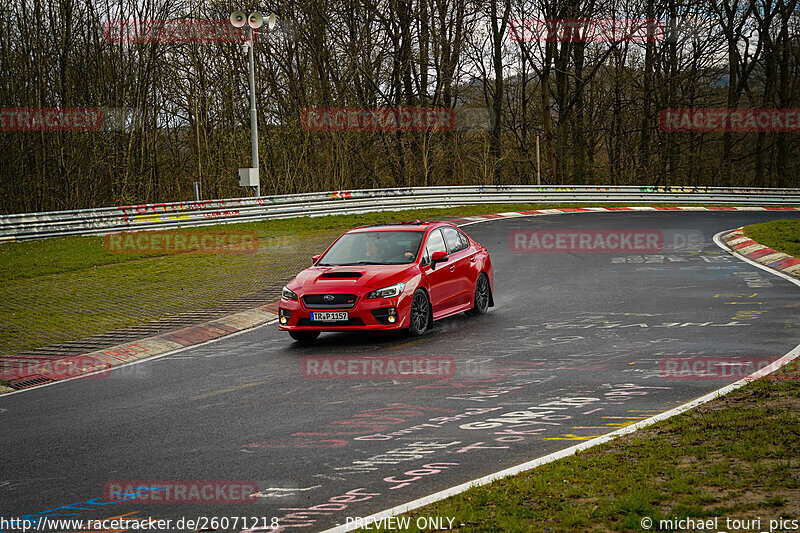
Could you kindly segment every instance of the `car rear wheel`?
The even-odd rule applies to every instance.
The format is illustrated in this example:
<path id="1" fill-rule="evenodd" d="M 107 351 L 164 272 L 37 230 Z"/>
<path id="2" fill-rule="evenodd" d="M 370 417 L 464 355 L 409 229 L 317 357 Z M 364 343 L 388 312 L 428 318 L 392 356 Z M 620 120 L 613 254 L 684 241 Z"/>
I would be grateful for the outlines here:
<path id="1" fill-rule="evenodd" d="M 476 282 L 474 301 L 474 306 L 468 313 L 472 315 L 482 315 L 487 313 L 489 307 L 491 296 L 488 278 L 484 272 L 480 273 Z"/>
<path id="2" fill-rule="evenodd" d="M 321 332 L 297 331 L 290 331 L 289 333 L 290 337 L 296 341 L 303 343 L 310 343 L 315 341 L 319 336 Z"/>
<path id="3" fill-rule="evenodd" d="M 415 293 L 411 303 L 410 316 L 410 326 L 408 330 L 411 336 L 419 336 L 425 333 L 429 325 L 431 317 L 430 305 L 426 293 L 419 288 Z"/>

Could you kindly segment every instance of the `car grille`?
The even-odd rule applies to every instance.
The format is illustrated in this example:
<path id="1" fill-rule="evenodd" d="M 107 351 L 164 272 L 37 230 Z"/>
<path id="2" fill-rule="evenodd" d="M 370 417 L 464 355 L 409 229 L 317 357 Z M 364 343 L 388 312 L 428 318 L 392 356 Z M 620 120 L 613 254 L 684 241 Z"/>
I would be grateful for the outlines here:
<path id="1" fill-rule="evenodd" d="M 354 307 L 357 297 L 353 294 L 311 294 L 302 296 L 305 307 L 311 309 L 349 309 Z M 325 299 L 326 296 L 334 297 L 331 299 Z"/>

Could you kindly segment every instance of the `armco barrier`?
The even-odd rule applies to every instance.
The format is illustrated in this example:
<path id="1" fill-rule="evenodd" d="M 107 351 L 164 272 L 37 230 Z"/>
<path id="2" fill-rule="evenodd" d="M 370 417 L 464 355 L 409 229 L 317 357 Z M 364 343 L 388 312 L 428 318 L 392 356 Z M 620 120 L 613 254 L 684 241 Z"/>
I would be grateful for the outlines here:
<path id="1" fill-rule="evenodd" d="M 615 186 L 502 185 L 498 186 L 459 186 L 350 190 L 261 197 L 150 204 L 80 210 L 0 215 L 0 241 L 21 240 L 72 235 L 99 234 L 121 231 L 170 228 L 309 216 L 348 214 L 421 208 L 451 207 L 487 203 L 668 203 L 784 206 L 800 205 L 800 188 L 773 189 L 759 188 Z"/>

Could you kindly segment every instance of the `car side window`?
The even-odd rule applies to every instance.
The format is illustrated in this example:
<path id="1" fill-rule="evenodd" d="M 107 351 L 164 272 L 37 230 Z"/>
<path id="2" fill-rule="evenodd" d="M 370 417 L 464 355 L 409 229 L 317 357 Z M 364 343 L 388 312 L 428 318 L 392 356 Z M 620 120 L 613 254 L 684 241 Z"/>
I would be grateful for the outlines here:
<path id="1" fill-rule="evenodd" d="M 430 258 L 434 252 L 439 251 L 447 252 L 444 239 L 440 230 L 436 229 L 431 232 L 428 238 L 425 249 L 425 255 L 423 259 L 424 264 L 430 263 Z"/>
<path id="2" fill-rule="evenodd" d="M 447 246 L 451 254 L 458 252 L 467 248 L 463 244 L 462 238 L 459 231 L 454 228 L 447 227 L 443 229 L 444 236 L 447 243 Z"/>
<path id="3" fill-rule="evenodd" d="M 469 246 L 469 240 L 467 236 L 462 232 L 459 230 L 457 230 L 460 238 L 461 242 L 462 249 L 467 249 Z"/>

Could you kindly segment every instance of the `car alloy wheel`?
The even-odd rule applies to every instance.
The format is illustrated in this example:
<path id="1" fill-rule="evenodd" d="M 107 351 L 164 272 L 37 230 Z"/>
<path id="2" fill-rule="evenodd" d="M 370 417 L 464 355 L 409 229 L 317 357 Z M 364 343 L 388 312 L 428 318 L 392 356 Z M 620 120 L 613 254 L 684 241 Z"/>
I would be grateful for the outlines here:
<path id="1" fill-rule="evenodd" d="M 484 314 L 488 311 L 490 300 L 490 289 L 488 279 L 485 273 L 481 273 L 476 282 L 474 301 L 474 307 L 470 310 L 471 314 L 478 315 Z"/>
<path id="2" fill-rule="evenodd" d="M 410 315 L 410 324 L 409 331 L 412 336 L 421 336 L 426 330 L 430 321 L 430 305 L 426 293 L 421 289 L 416 291 L 411 304 Z"/>

